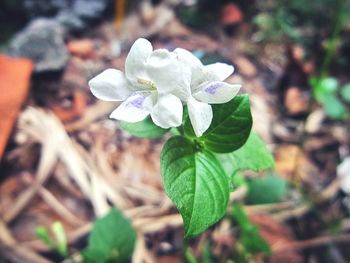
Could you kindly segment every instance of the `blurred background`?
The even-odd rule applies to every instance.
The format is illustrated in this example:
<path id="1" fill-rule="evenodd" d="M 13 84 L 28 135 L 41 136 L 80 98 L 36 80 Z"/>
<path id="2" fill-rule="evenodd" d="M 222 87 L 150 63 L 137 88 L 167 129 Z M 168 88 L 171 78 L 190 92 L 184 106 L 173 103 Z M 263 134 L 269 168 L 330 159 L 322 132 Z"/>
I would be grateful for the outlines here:
<path id="1" fill-rule="evenodd" d="M 141 0 L 2 0 L 0 6 L 0 262 L 62 262 L 86 246 L 92 223 L 115 205 L 131 220 L 138 236 L 131 262 L 350 262 L 350 143 L 349 128 L 350 106 L 350 0 L 262 0 L 258 1 L 230 0 Z M 243 85 L 242 92 L 250 95 L 255 130 L 267 144 L 275 159 L 275 169 L 260 173 L 244 173 L 238 177 L 229 208 L 239 203 L 238 208 L 197 238 L 184 241 L 181 217 L 164 193 L 159 168 L 159 155 L 166 138 L 152 140 L 136 138 L 121 129 L 119 122 L 107 118 L 116 104 L 96 100 L 89 91 L 88 80 L 109 67 L 123 70 L 126 56 L 133 42 L 140 37 L 148 38 L 155 48 L 173 49 L 180 47 L 190 50 L 204 63 L 224 62 L 235 66 L 235 73 L 226 81 Z M 59 236 L 65 235 L 67 248 L 63 252 L 45 242 L 46 229 L 50 229 L 54 222 L 59 222 Z M 121 230 L 111 228 L 111 235 Z M 57 239 L 57 231 L 49 234 Z"/>

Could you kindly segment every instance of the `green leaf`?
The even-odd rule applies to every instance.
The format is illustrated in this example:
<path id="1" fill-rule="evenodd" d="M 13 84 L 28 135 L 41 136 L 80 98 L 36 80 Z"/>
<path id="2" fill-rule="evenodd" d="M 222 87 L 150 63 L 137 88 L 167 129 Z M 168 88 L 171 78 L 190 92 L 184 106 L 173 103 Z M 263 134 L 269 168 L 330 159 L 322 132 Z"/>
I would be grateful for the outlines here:
<path id="1" fill-rule="evenodd" d="M 251 133 L 246 142 L 241 148 L 234 152 L 225 154 L 218 154 L 216 155 L 218 159 L 222 165 L 227 175 L 231 176 L 239 171 L 246 170 L 250 170 L 258 172 L 274 168 L 274 160 L 272 155 L 268 149 L 267 149 L 265 144 L 256 133 L 252 132 Z"/>
<path id="2" fill-rule="evenodd" d="M 286 195 L 287 191 L 287 185 L 285 180 L 281 177 L 274 174 L 270 174 L 262 177 L 258 177 L 248 182 L 248 192 L 246 198 L 247 203 L 252 204 L 257 204 L 274 203 L 279 201 Z"/>
<path id="3" fill-rule="evenodd" d="M 233 207 L 232 214 L 233 218 L 237 223 L 239 226 L 241 231 L 243 232 L 250 231 L 253 227 L 253 226 L 250 222 L 248 217 L 244 211 L 243 207 L 242 206 L 238 204 L 234 204 Z"/>
<path id="4" fill-rule="evenodd" d="M 246 141 L 250 133 L 252 125 L 252 118 L 250 108 L 249 98 L 246 94 L 245 95 L 237 96 L 230 101 L 224 104 L 220 104 L 212 105 L 213 113 L 213 119 L 209 128 L 199 139 L 199 140 L 205 148 L 218 153 L 226 153 L 234 151 L 240 148 Z M 189 120 L 185 124 L 185 130 L 186 134 L 192 137 L 194 132 L 188 132 L 191 130 Z"/>
<path id="5" fill-rule="evenodd" d="M 136 234 L 129 221 L 123 216 L 121 212 L 114 208 L 112 208 L 108 214 L 102 218 L 97 220 L 94 225 L 88 241 L 88 248 L 83 253 L 84 262 L 90 263 L 95 263 L 99 262 L 103 263 L 108 262 L 125 262 L 130 258 L 133 252 L 136 238 Z"/>
<path id="6" fill-rule="evenodd" d="M 345 119 L 347 116 L 347 112 L 345 107 L 341 101 L 340 101 L 336 95 L 328 95 L 324 102 L 324 110 L 327 116 L 331 117 L 333 119 L 342 120 L 340 119 Z"/>
<path id="7" fill-rule="evenodd" d="M 242 243 L 243 247 L 245 250 L 244 252 L 247 254 L 266 253 L 268 256 L 271 252 L 270 246 L 268 244 L 260 235 L 258 227 L 252 224 L 244 211 L 242 206 L 236 203 L 233 207 L 233 211 L 232 215 L 234 220 L 236 221 L 240 228 L 241 234 L 239 238 L 239 242 Z"/>
<path id="8" fill-rule="evenodd" d="M 338 86 L 338 82 L 335 78 L 329 77 L 325 78 L 311 78 L 310 82 L 313 88 L 313 93 L 316 100 L 321 103 L 325 102 L 328 96 L 336 93 Z"/>
<path id="9" fill-rule="evenodd" d="M 349 103 L 350 103 L 350 83 L 348 84 L 346 84 L 341 90 L 341 95 L 344 100 Z"/>
<path id="10" fill-rule="evenodd" d="M 134 123 L 132 123 L 121 121 L 121 127 L 135 137 L 153 139 L 158 138 L 165 134 L 168 130 L 162 128 L 158 126 L 153 123 L 150 117 L 147 117 L 146 119 L 140 122 Z"/>
<path id="11" fill-rule="evenodd" d="M 68 249 L 66 235 L 63 226 L 61 222 L 54 222 L 52 225 L 51 229 L 53 234 L 54 234 L 57 251 L 63 256 L 66 257 L 68 256 Z"/>
<path id="12" fill-rule="evenodd" d="M 35 228 L 35 233 L 38 238 L 39 239 L 50 248 L 54 248 L 54 245 L 49 236 L 48 230 L 43 226 L 39 226 Z"/>
<path id="13" fill-rule="evenodd" d="M 161 153 L 161 172 L 165 189 L 166 192 L 181 214 L 184 221 L 185 235 L 187 237 L 197 235 L 219 220 L 225 213 L 229 195 L 229 191 L 228 180 L 223 169 L 220 164 L 212 153 L 204 149 L 200 149 L 197 144 L 184 137 L 176 136 L 168 140 Z"/>

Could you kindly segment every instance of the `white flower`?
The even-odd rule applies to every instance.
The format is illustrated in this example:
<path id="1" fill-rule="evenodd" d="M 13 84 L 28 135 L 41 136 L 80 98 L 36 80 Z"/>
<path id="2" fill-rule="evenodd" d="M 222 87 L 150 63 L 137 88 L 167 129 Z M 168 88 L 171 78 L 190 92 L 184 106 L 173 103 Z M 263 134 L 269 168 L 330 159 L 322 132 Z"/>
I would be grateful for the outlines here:
<path id="1" fill-rule="evenodd" d="M 178 61 L 175 54 L 164 49 L 160 49 L 153 51 L 152 45 L 148 40 L 140 38 L 132 46 L 125 62 L 125 73 L 115 69 L 108 69 L 103 72 L 89 81 L 90 90 L 97 98 L 108 101 L 123 101 L 118 108 L 113 111 L 109 117 L 130 122 L 137 122 L 141 121 L 150 115 L 154 123 L 163 128 L 177 127 L 182 124 L 183 106 L 181 100 L 186 101 L 190 94 L 189 90 L 191 77 L 190 69 Z"/>
<path id="2" fill-rule="evenodd" d="M 233 66 L 222 63 L 216 63 L 204 66 L 199 59 L 190 52 L 184 49 L 179 48 L 174 50 L 174 52 L 179 60 L 180 61 L 191 68 L 191 96 L 188 96 L 186 102 L 188 107 L 189 117 L 195 133 L 197 137 L 200 137 L 210 126 L 213 116 L 212 109 L 210 104 L 219 104 L 228 102 L 237 95 L 241 86 L 240 84 L 231 84 L 223 82 L 223 81 L 232 74 L 234 70 Z"/>

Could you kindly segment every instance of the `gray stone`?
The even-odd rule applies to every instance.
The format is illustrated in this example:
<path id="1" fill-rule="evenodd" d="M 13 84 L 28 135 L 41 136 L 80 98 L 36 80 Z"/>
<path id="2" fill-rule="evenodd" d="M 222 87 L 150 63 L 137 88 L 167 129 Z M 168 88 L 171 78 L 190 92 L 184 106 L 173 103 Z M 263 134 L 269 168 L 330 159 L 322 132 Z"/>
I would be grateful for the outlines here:
<path id="1" fill-rule="evenodd" d="M 65 10 L 61 10 L 55 18 L 62 26 L 64 26 L 67 31 L 72 32 L 78 32 L 84 30 L 86 26 L 86 24 L 83 20 L 70 10 L 68 9 L 63 9 Z"/>
<path id="2" fill-rule="evenodd" d="M 54 15 L 59 11 L 65 8 L 68 8 L 69 4 L 68 0 L 23 0 L 23 7 L 24 11 L 28 17 L 49 16 Z"/>
<path id="3" fill-rule="evenodd" d="M 108 8 L 109 0 L 75 0 L 72 5 L 72 9 L 75 14 L 79 17 L 86 20 L 91 21 L 98 20 L 102 18 L 102 16 L 107 9 Z"/>
<path id="4" fill-rule="evenodd" d="M 39 18 L 34 20 L 23 30 L 15 35 L 15 36 L 11 42 L 9 50 L 10 55 L 18 57 L 26 57 L 32 59 L 35 64 L 35 72 L 39 72 L 58 71 L 63 69 L 68 61 L 69 55 L 64 40 L 65 33 L 63 27 L 57 22 L 51 19 Z"/>

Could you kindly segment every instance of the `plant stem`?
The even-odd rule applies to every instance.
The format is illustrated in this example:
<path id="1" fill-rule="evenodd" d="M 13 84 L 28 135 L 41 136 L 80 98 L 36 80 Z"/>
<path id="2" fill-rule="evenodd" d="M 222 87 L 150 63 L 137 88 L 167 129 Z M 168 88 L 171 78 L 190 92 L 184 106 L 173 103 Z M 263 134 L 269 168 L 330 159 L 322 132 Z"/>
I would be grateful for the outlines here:
<path id="1" fill-rule="evenodd" d="M 329 67 L 330 64 L 335 54 L 338 44 L 339 36 L 342 30 L 344 22 L 344 16 L 346 13 L 346 6 L 347 0 L 337 0 L 337 10 L 335 15 L 334 22 L 333 31 L 326 45 L 326 54 L 320 69 L 320 77 L 322 78 L 328 75 Z"/>
<path id="2" fill-rule="evenodd" d="M 187 263 L 198 263 L 198 262 L 193 254 L 192 250 L 191 250 L 190 246 L 186 245 L 185 252 L 185 259 Z"/>

